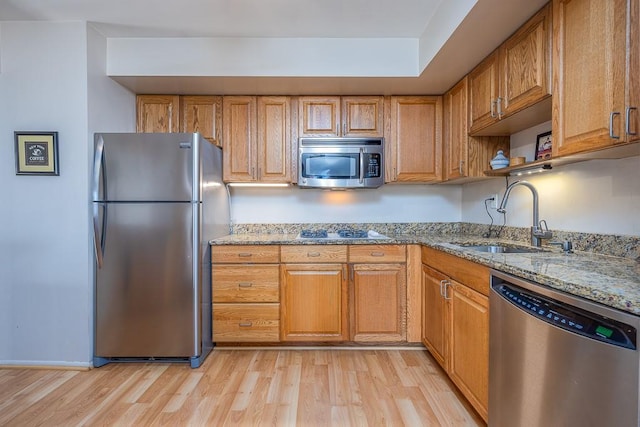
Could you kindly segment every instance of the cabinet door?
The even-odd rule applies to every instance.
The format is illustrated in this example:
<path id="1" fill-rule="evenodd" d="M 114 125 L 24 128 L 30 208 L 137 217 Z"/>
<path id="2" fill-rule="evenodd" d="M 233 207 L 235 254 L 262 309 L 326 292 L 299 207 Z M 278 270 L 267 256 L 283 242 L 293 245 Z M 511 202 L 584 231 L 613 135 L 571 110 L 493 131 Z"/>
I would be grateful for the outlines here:
<path id="1" fill-rule="evenodd" d="M 422 313 L 422 339 L 424 344 L 440 365 L 448 372 L 448 359 L 449 355 L 448 346 L 447 324 L 448 316 L 448 308 L 447 301 L 443 294 L 444 290 L 443 287 L 448 277 L 437 271 L 430 268 L 423 264 L 422 269 L 423 298 Z"/>
<path id="2" fill-rule="evenodd" d="M 383 118 L 384 102 L 384 98 L 377 96 L 366 96 L 362 97 L 341 97 L 342 113 L 342 136 L 355 137 L 382 137 L 384 134 Z"/>
<path id="3" fill-rule="evenodd" d="M 222 96 L 180 96 L 181 106 L 181 132 L 199 132 L 202 136 L 218 146 L 222 146 Z"/>
<path id="4" fill-rule="evenodd" d="M 640 2 L 636 0 L 629 1 L 628 15 L 629 13 L 628 45 L 627 53 L 628 55 L 628 63 L 626 87 L 625 116 L 625 134 L 627 142 L 640 142 Z"/>
<path id="5" fill-rule="evenodd" d="M 487 297 L 463 285 L 452 280 L 450 288 L 450 356 L 449 374 L 452 380 L 459 388 L 482 417 L 487 420 L 488 403 L 489 335 L 489 302 Z"/>
<path id="6" fill-rule="evenodd" d="M 281 268 L 281 340 L 286 341 L 348 341 L 348 325 L 347 316 L 348 310 L 346 268 L 346 264 L 283 264 Z"/>
<path id="7" fill-rule="evenodd" d="M 213 333 L 212 338 L 214 342 L 279 342 L 279 304 L 275 303 L 261 304 L 225 304 L 213 303 L 212 317 Z"/>
<path id="8" fill-rule="evenodd" d="M 551 95 L 551 57 L 551 9 L 550 4 L 543 8 L 502 45 L 500 49 L 500 67 L 501 77 L 500 81 L 501 113 L 508 116 Z"/>
<path id="9" fill-rule="evenodd" d="M 468 135 L 468 78 L 467 76 L 444 95 L 443 149 L 444 153 L 444 169 L 443 174 L 446 181 L 464 178 L 485 178 L 484 171 L 489 169 L 491 160 L 496 154 L 499 149 L 509 156 L 510 140 L 509 136 L 477 136 L 473 137 Z"/>
<path id="10" fill-rule="evenodd" d="M 257 116 L 258 120 L 257 139 L 258 167 L 257 174 L 258 180 L 262 182 L 291 182 L 291 140 L 290 97 L 257 97 Z"/>
<path id="11" fill-rule="evenodd" d="M 553 0 L 553 106 L 552 121 L 554 157 L 603 148 L 624 141 L 625 83 L 627 19 L 627 0 L 600 1 L 596 0 Z"/>
<path id="12" fill-rule="evenodd" d="M 415 97 L 411 96 L 391 97 L 391 140 L 387 143 L 388 151 L 387 159 L 391 168 L 389 181 L 396 182 L 433 182 L 441 180 L 442 126 L 442 97 L 436 96 Z"/>
<path id="13" fill-rule="evenodd" d="M 350 307 L 351 333 L 351 340 L 361 342 L 399 342 L 406 341 L 406 312 L 407 308 L 406 291 L 406 266 L 402 264 L 355 264 L 351 266 L 353 273 L 351 295 L 352 306 Z"/>
<path id="14" fill-rule="evenodd" d="M 179 96 L 167 95 L 138 95 L 136 99 L 137 132 L 144 133 L 157 133 L 179 132 Z"/>
<path id="15" fill-rule="evenodd" d="M 470 133 L 476 132 L 494 123 L 498 120 L 498 107 L 497 102 L 499 95 L 499 52 L 495 51 L 484 60 L 470 72 L 468 76 L 469 82 L 469 121 Z"/>
<path id="16" fill-rule="evenodd" d="M 256 98 L 251 96 L 224 96 L 223 101 L 223 128 L 224 132 L 223 143 L 223 177 L 225 182 L 247 182 L 254 181 L 256 177 L 256 166 L 257 162 L 256 143 Z"/>
<path id="17" fill-rule="evenodd" d="M 339 136 L 340 132 L 339 126 L 340 122 L 340 97 L 327 97 L 312 96 L 308 97 L 299 97 L 298 104 L 299 111 L 298 115 L 299 127 L 299 137 L 310 136 L 324 136 L 331 137 Z"/>
<path id="18" fill-rule="evenodd" d="M 279 266 L 276 264 L 269 265 L 263 264 L 238 264 L 224 265 L 214 264 L 212 267 L 212 299 L 214 303 L 238 303 L 253 302 L 257 303 L 268 302 L 280 302 L 279 294 L 280 290 L 279 285 Z"/>
<path id="19" fill-rule="evenodd" d="M 465 77 L 444 95 L 444 113 L 443 134 L 444 156 L 444 179 L 449 180 L 464 177 L 468 175 L 467 149 L 468 133 L 468 88 L 467 77 Z"/>

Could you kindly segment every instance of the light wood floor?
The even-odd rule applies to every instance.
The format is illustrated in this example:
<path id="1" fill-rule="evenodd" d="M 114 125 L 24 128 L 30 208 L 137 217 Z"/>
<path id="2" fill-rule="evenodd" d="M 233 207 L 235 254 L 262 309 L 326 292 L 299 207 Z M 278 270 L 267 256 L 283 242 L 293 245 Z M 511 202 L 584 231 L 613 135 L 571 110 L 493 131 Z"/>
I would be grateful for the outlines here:
<path id="1" fill-rule="evenodd" d="M 0 426 L 161 425 L 176 426 L 198 425 L 265 426 L 484 426 L 483 422 L 457 393 L 453 385 L 425 350 L 281 350 L 216 349 L 199 369 L 192 369 L 186 364 L 156 363 L 115 363 L 87 371 L 28 369 L 0 369 Z"/>

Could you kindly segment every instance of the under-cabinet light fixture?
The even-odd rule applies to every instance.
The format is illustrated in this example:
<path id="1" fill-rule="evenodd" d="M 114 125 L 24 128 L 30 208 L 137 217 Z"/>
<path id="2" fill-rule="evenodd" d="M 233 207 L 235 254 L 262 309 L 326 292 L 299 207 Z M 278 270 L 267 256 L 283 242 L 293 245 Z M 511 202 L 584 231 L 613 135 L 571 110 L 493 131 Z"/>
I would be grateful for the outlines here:
<path id="1" fill-rule="evenodd" d="M 525 176 L 548 171 L 552 169 L 552 165 L 548 164 L 542 164 L 544 165 L 533 166 L 535 167 L 525 168 L 516 170 L 509 172 L 510 176 Z"/>
<path id="2" fill-rule="evenodd" d="M 287 183 L 263 183 L 241 182 L 232 182 L 234 183 L 229 183 L 228 186 L 233 187 L 251 187 L 258 188 L 279 187 L 288 187 L 291 185 Z"/>

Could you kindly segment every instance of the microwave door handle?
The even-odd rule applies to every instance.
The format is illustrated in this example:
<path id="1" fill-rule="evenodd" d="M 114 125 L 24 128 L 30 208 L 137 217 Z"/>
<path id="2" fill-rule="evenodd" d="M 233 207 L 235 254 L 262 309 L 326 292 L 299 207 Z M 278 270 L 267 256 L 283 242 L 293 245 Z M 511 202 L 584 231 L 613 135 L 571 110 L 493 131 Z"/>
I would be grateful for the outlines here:
<path id="1" fill-rule="evenodd" d="M 359 183 L 362 184 L 364 184 L 364 149 L 361 147 L 359 151 L 360 151 L 359 159 L 360 163 Z"/>

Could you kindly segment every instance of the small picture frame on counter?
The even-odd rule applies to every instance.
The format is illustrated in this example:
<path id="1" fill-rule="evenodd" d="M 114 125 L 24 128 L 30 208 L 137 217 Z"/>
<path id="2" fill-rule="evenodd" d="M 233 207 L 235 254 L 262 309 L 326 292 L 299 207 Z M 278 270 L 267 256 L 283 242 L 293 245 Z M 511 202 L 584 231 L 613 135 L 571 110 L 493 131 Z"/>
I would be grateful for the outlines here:
<path id="1" fill-rule="evenodd" d="M 58 132 L 38 132 L 14 131 L 15 141 L 16 175 L 48 175 L 59 176 L 58 155 Z"/>
<path id="2" fill-rule="evenodd" d="M 550 131 L 537 135 L 536 145 L 535 160 L 546 160 L 551 159 L 552 155 L 552 132 Z"/>

